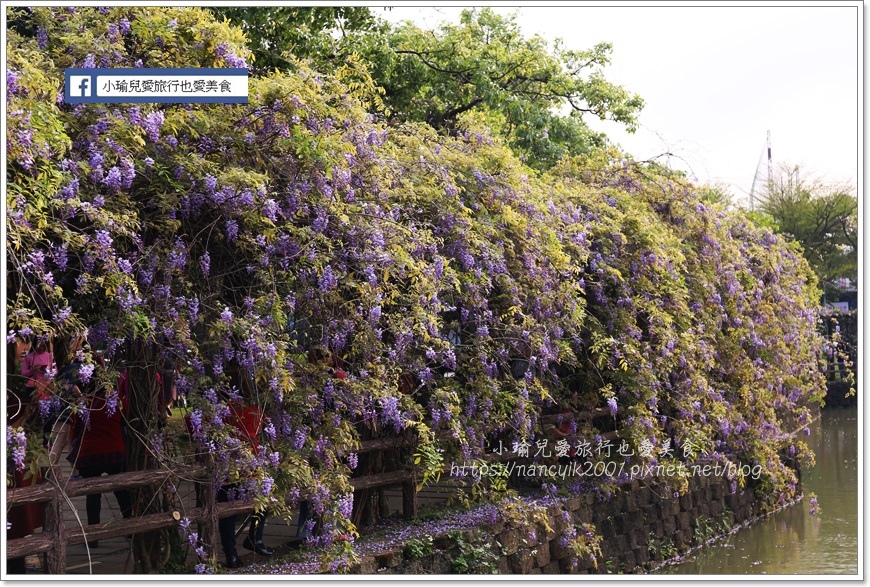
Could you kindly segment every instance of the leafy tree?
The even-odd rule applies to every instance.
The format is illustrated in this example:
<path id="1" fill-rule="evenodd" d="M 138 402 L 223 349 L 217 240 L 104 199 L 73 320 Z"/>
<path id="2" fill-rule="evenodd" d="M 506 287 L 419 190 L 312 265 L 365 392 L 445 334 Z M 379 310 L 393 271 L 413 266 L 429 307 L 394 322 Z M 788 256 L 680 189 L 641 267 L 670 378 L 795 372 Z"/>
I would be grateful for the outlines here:
<path id="1" fill-rule="evenodd" d="M 342 47 L 347 47 L 343 40 L 350 31 L 376 32 L 384 23 L 379 24 L 369 8 L 348 6 L 320 7 L 286 6 L 282 7 L 246 7 L 210 8 L 218 17 L 228 19 L 230 23 L 242 29 L 248 40 L 247 47 L 253 54 L 251 67 L 258 73 L 268 73 L 276 69 L 295 68 L 295 58 L 311 59 L 315 67 L 325 70 L 331 69 L 332 64 L 343 61 Z"/>
<path id="2" fill-rule="evenodd" d="M 822 282 L 832 282 L 841 277 L 854 279 L 857 275 L 858 227 L 858 205 L 857 198 L 850 188 L 828 184 L 809 178 L 800 178 L 787 167 L 781 167 L 776 178 L 768 183 L 760 210 L 775 222 L 778 230 L 801 244 L 805 256 Z"/>
<path id="3" fill-rule="evenodd" d="M 462 113 L 473 112 L 505 139 L 518 156 L 534 169 L 548 169 L 564 156 L 580 154 L 607 143 L 603 134 L 592 131 L 582 119 L 586 114 L 625 123 L 631 132 L 636 128 L 636 116 L 643 104 L 641 98 L 606 80 L 601 70 L 610 62 L 611 45 L 605 42 L 585 51 L 566 50 L 560 40 L 551 48 L 542 37 L 524 38 L 515 16 L 502 17 L 488 8 L 464 11 L 459 24 L 443 24 L 436 31 L 423 30 L 408 22 L 394 27 L 383 21 L 374 19 L 366 8 L 240 8 L 214 9 L 216 13 L 230 18 L 246 31 L 258 66 L 288 68 L 287 54 L 308 58 L 320 71 L 331 71 L 351 59 L 352 66 L 368 69 L 376 85 L 382 89 L 383 103 L 376 101 L 371 105 L 395 123 L 418 121 L 443 131 L 456 131 Z"/>
<path id="4" fill-rule="evenodd" d="M 612 46 L 606 42 L 584 51 L 566 50 L 558 39 L 551 50 L 547 42 L 539 36 L 524 38 L 515 16 L 502 17 L 489 8 L 463 11 L 459 24 L 442 24 L 436 31 L 424 30 L 408 22 L 398 26 L 390 34 L 391 53 L 370 59 L 373 64 L 374 76 L 385 88 L 385 102 L 396 119 L 423 121 L 438 129 L 454 129 L 462 112 L 481 112 L 488 125 L 503 137 L 523 161 L 537 169 L 549 168 L 565 155 L 575 155 L 606 142 L 602 135 L 591 130 L 583 121 L 584 114 L 625 123 L 631 132 L 636 128 L 636 116 L 643 104 L 641 98 L 607 81 L 600 70 L 609 63 Z"/>
<path id="5" fill-rule="evenodd" d="M 726 207 L 730 206 L 733 201 L 733 196 L 729 188 L 726 184 L 719 182 L 699 186 L 699 196 L 702 201 L 714 204 L 720 204 Z"/>

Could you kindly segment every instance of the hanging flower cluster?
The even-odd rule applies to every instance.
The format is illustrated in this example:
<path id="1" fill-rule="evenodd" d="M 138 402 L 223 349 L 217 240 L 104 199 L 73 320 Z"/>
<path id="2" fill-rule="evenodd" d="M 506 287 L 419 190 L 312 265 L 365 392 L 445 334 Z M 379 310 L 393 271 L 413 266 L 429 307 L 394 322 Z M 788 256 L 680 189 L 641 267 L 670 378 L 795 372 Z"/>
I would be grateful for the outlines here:
<path id="1" fill-rule="evenodd" d="M 82 6 L 73 13 L 42 7 L 20 15 L 42 28 L 35 39 L 10 31 L 7 48 L 9 321 L 10 330 L 65 336 L 89 327 L 91 345 L 102 350 L 110 367 L 129 344 L 147 345 L 155 360 L 180 363 L 179 389 L 191 405 L 190 428 L 198 452 L 212 455 L 217 482 L 237 481 L 239 495 L 267 508 L 307 493 L 332 536 L 350 536 L 347 494 L 360 434 L 393 435 L 412 428 L 424 442 L 461 458 L 477 458 L 498 442 L 533 441 L 541 436 L 540 416 L 569 403 L 582 414 L 602 408 L 632 446 L 682 447 L 689 442 L 711 458 L 763 465 L 763 491 L 775 502 L 793 497 L 796 479 L 777 454 L 788 445 L 804 456 L 807 447 L 790 436 L 809 422 L 809 408 L 823 394 L 814 282 L 806 263 L 787 243 L 737 214 L 701 204 L 692 187 L 664 169 L 603 150 L 538 176 L 470 118 L 455 136 L 445 137 L 420 124 L 389 130 L 367 115 L 362 97 L 375 93 L 297 65 L 295 72 L 250 80 L 248 105 L 67 105 L 57 102 L 66 66 L 181 67 L 242 66 L 247 58 L 241 33 L 200 10 L 118 7 L 103 11 Z M 232 405 L 254 403 L 263 412 L 263 446 L 256 450 L 231 432 Z M 572 422 L 572 439 L 598 434 L 592 417 Z M 347 376 L 336 378 L 332 369 L 340 363 Z M 241 388 L 234 372 L 251 377 Z"/>

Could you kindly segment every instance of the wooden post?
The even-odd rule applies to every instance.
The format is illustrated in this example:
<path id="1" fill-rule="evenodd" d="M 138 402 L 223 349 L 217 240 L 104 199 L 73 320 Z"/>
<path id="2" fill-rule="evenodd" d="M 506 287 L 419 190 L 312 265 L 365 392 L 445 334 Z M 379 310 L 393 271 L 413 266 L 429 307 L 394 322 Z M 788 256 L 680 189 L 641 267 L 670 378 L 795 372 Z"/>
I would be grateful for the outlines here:
<path id="1" fill-rule="evenodd" d="M 417 516 L 418 509 L 418 500 L 416 484 L 416 473 L 412 471 L 410 480 L 406 481 L 402 483 L 403 506 L 403 515 L 405 519 L 411 519 Z"/>
<path id="2" fill-rule="evenodd" d="M 53 498 L 46 505 L 44 524 L 44 531 L 52 536 L 52 548 L 47 552 L 48 572 L 57 575 L 65 573 L 66 566 L 66 541 L 63 508 L 63 500 L 62 489 L 54 488 Z M 59 479 L 60 466 L 55 465 L 49 474 L 55 479 Z"/>
<path id="3" fill-rule="evenodd" d="M 210 554 L 216 558 L 218 555 L 218 537 L 219 533 L 217 508 L 216 503 L 216 490 L 214 476 L 213 458 L 207 456 L 206 478 L 201 485 L 201 495 L 203 502 L 203 522 L 201 539 Z"/>

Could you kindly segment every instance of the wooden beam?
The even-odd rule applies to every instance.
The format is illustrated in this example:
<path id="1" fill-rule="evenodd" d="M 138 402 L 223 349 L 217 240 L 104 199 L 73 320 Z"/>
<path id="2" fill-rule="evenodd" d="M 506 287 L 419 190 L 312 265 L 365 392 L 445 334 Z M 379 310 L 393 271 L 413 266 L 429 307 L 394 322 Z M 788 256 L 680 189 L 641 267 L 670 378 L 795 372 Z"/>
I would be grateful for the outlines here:
<path id="1" fill-rule="evenodd" d="M 7 558 L 17 558 L 35 554 L 40 554 L 49 552 L 54 546 L 53 536 L 46 533 L 42 533 L 21 538 L 7 540 Z"/>
<path id="2" fill-rule="evenodd" d="M 349 480 L 355 491 L 393 485 L 397 485 L 410 480 L 413 477 L 410 471 L 403 470 L 371 475 L 365 477 L 353 478 Z"/>
<path id="3" fill-rule="evenodd" d="M 359 448 L 356 452 L 358 455 L 376 451 L 387 450 L 410 447 L 412 444 L 407 438 L 399 437 L 393 438 L 382 438 L 362 441 Z"/>
<path id="4" fill-rule="evenodd" d="M 162 484 L 175 478 L 196 479 L 202 476 L 205 471 L 205 467 L 185 465 L 172 470 L 158 469 L 121 473 L 117 474 L 70 481 L 62 488 L 63 493 L 70 498 L 84 495 L 113 492 L 120 489 L 127 489 L 143 485 Z M 14 505 L 51 500 L 58 489 L 54 484 L 49 482 L 31 486 L 7 490 L 7 504 Z"/>

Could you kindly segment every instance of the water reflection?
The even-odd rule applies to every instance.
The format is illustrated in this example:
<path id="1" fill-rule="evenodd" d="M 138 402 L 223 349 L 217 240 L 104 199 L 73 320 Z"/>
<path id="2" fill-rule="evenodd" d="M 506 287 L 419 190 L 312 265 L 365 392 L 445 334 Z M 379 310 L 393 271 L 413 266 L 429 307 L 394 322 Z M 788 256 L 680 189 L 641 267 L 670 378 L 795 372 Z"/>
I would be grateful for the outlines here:
<path id="1" fill-rule="evenodd" d="M 832 409 L 823 411 L 821 419 L 816 424 L 808 441 L 816 454 L 816 466 L 803 474 L 804 493 L 815 492 L 822 510 L 821 514 L 809 515 L 810 505 L 807 499 L 743 530 L 682 564 L 664 569 L 661 573 L 684 574 L 821 574 L 857 574 L 858 548 L 857 409 Z"/>

